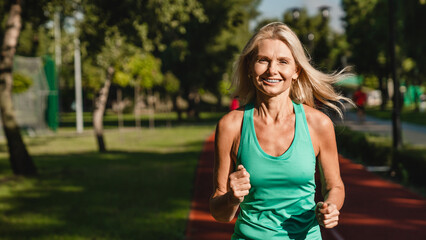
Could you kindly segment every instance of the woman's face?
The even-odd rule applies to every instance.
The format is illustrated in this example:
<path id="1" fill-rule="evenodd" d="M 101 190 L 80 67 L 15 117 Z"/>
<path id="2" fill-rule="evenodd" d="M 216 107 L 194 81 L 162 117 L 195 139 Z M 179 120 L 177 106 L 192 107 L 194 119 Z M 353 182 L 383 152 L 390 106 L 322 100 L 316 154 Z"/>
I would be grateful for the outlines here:
<path id="1" fill-rule="evenodd" d="M 264 39 L 259 42 L 257 55 L 254 60 L 254 64 L 252 72 L 254 84 L 258 92 L 269 97 L 277 96 L 283 93 L 288 93 L 291 85 L 292 79 L 298 79 L 298 73 L 295 61 L 289 48 L 285 43 L 280 40 L 274 39 Z"/>

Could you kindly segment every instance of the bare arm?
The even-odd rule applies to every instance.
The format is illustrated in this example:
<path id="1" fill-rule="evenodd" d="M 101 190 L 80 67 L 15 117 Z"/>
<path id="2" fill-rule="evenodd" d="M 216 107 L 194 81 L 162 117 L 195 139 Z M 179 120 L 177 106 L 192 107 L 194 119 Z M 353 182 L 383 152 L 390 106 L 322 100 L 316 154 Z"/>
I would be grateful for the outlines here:
<path id="1" fill-rule="evenodd" d="M 343 182 L 340 175 L 340 170 L 338 158 L 338 154 L 333 124 L 331 120 L 325 115 L 321 113 L 314 113 L 311 119 L 310 129 L 312 129 L 311 137 L 319 164 L 319 168 L 321 176 L 322 189 L 322 193 L 324 197 L 324 202 L 319 202 L 317 205 L 317 219 L 321 225 L 327 228 L 337 227 L 340 213 L 339 211 L 343 205 L 345 197 L 345 191 Z"/>
<path id="2" fill-rule="evenodd" d="M 323 191 L 324 201 L 330 203 L 335 204 L 339 211 L 342 207 L 344 202 L 345 196 L 344 185 L 340 175 L 340 170 L 338 158 L 338 154 L 333 124 L 329 118 L 323 121 L 322 126 L 320 132 L 321 139 L 319 139 L 319 153 L 317 157 L 319 162 L 319 168 L 321 175 L 321 180 L 323 184 Z"/>
<path id="3" fill-rule="evenodd" d="M 234 217 L 238 209 L 239 205 L 243 200 L 245 195 L 247 195 L 250 188 L 249 179 L 249 175 L 242 165 L 238 166 L 235 173 L 233 167 L 234 163 L 233 159 L 236 155 L 235 139 L 239 135 L 240 129 L 240 124 L 238 128 L 238 118 L 236 119 L 232 116 L 227 115 L 219 122 L 216 129 L 215 150 L 214 185 L 214 192 L 210 199 L 210 210 L 213 217 L 218 221 L 227 222 L 231 221 Z"/>

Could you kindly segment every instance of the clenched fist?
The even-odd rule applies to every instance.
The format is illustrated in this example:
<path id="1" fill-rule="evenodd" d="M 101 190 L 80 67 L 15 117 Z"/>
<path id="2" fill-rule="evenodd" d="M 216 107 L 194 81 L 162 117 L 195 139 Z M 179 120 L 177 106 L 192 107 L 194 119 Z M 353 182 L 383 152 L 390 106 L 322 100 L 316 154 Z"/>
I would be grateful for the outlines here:
<path id="1" fill-rule="evenodd" d="M 316 206 L 316 208 L 315 213 L 319 224 L 324 227 L 327 228 L 332 228 L 338 225 L 338 222 L 340 213 L 335 204 L 330 203 L 318 202 Z"/>
<path id="2" fill-rule="evenodd" d="M 239 204 L 240 203 L 244 200 L 244 196 L 248 195 L 249 191 L 251 187 L 250 182 L 250 176 L 248 172 L 246 170 L 242 164 L 237 167 L 237 171 L 233 172 L 229 177 L 229 181 L 231 196 L 231 202 L 235 204 Z"/>

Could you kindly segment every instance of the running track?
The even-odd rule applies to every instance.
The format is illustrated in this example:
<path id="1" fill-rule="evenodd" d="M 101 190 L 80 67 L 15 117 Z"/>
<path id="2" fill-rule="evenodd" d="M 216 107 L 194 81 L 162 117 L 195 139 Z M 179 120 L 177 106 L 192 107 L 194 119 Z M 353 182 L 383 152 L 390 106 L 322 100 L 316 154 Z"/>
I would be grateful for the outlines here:
<path id="1" fill-rule="evenodd" d="M 366 171 L 362 165 L 356 164 L 347 159 L 340 157 L 341 174 L 346 188 L 346 197 L 345 204 L 341 212 L 341 218 L 339 226 L 330 231 L 322 229 L 324 240 L 338 240 L 393 240 L 426 239 L 426 200 L 398 185 L 384 180 L 371 173 Z M 186 233 L 186 240 L 230 240 L 235 220 L 231 223 L 218 223 L 210 215 L 208 202 L 212 189 L 214 157 L 214 134 L 206 140 L 199 162 L 196 175 L 193 197 Z"/>

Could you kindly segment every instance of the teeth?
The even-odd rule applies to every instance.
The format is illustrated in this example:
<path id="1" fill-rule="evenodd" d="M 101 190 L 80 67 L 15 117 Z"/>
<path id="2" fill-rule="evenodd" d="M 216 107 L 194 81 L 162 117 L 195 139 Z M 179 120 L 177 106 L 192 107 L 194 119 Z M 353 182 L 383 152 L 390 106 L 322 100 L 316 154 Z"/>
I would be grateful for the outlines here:
<path id="1" fill-rule="evenodd" d="M 263 79 L 266 81 L 270 83 L 276 83 L 280 82 L 280 80 L 268 79 Z"/>

